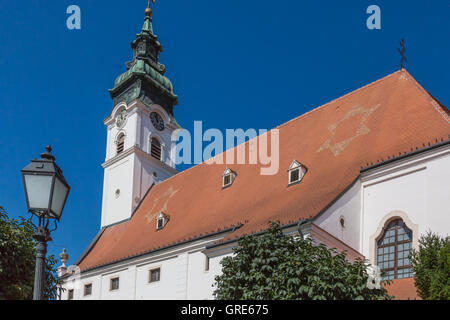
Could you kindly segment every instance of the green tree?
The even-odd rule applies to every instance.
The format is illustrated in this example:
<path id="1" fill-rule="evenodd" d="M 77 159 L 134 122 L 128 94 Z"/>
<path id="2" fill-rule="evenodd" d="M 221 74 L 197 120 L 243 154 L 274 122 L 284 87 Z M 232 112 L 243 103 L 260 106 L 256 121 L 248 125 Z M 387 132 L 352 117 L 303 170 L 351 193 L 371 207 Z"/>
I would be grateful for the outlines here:
<path id="1" fill-rule="evenodd" d="M 442 237 L 430 231 L 419 238 L 419 246 L 418 250 L 413 250 L 411 254 L 411 263 L 415 276 L 415 285 L 421 298 L 427 300 L 450 300 L 450 237 Z"/>
<path id="2" fill-rule="evenodd" d="M 367 284 L 369 279 L 368 266 L 363 260 L 358 260 L 353 263 L 346 261 L 344 253 L 339 253 L 322 245 L 314 245 L 311 240 L 284 235 L 279 223 L 271 223 L 270 229 L 261 235 L 246 236 L 240 239 L 237 247 L 233 249 L 235 255 L 222 259 L 222 275 L 215 277 L 217 288 L 214 293 L 216 299 L 245 300 L 259 300 L 263 299 L 276 300 L 344 300 L 348 299 L 369 300 L 386 300 L 391 298 L 383 286 L 378 289 L 369 289 Z"/>
<path id="3" fill-rule="evenodd" d="M 33 292 L 35 265 L 35 243 L 33 239 L 33 235 L 34 227 L 31 221 L 23 218 L 15 219 L 9 218 L 3 207 L 0 207 L 0 300 L 28 300 L 33 298 Z M 46 260 L 46 274 L 47 280 L 44 294 L 46 299 L 56 299 L 57 295 L 57 287 L 58 283 L 55 266 L 58 261 L 52 256 L 48 256 Z"/>

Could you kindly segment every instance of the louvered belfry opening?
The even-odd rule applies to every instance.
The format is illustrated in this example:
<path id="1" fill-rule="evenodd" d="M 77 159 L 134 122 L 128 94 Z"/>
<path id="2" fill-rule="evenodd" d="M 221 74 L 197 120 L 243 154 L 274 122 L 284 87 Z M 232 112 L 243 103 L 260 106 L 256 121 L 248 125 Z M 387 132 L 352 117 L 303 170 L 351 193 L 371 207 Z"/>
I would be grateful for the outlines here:
<path id="1" fill-rule="evenodd" d="M 152 138 L 151 141 L 151 156 L 159 160 L 161 160 L 161 144 L 158 139 L 154 138 Z"/>
<path id="2" fill-rule="evenodd" d="M 122 133 L 117 141 L 117 154 L 119 154 L 123 152 L 124 150 L 125 135 L 123 134 Z"/>

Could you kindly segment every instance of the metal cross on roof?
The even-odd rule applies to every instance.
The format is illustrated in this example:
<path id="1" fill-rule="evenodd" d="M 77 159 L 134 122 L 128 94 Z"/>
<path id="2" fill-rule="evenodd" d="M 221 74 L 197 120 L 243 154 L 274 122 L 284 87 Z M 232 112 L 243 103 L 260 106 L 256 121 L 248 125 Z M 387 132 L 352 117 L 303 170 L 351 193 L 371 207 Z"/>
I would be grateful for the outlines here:
<path id="1" fill-rule="evenodd" d="M 399 47 L 398 51 L 401 55 L 401 69 L 404 69 L 404 66 L 406 62 L 408 62 L 405 54 L 406 54 L 405 42 L 403 38 L 400 42 L 400 49 Z"/>

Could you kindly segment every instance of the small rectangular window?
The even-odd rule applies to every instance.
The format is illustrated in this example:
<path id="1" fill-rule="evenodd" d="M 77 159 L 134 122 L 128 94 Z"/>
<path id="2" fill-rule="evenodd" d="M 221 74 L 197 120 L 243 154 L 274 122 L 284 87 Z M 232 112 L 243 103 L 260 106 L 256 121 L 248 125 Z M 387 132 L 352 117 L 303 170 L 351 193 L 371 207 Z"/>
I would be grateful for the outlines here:
<path id="1" fill-rule="evenodd" d="M 206 254 L 205 256 L 205 271 L 209 271 L 210 265 L 210 259 Z"/>
<path id="2" fill-rule="evenodd" d="M 156 230 L 160 230 L 164 228 L 166 226 L 170 219 L 170 216 L 165 214 L 162 212 L 160 212 L 157 217 L 156 224 Z"/>
<path id="3" fill-rule="evenodd" d="M 224 180 L 223 185 L 226 186 L 230 185 L 231 181 L 231 174 L 226 175 L 224 176 Z"/>
<path id="4" fill-rule="evenodd" d="M 229 187 L 233 184 L 236 177 L 236 173 L 230 169 L 228 167 L 224 172 L 222 176 L 222 189 L 228 188 Z"/>
<path id="5" fill-rule="evenodd" d="M 159 220 L 158 218 L 157 225 L 157 229 L 159 230 L 163 228 L 164 226 L 164 218 L 160 218 Z"/>
<path id="6" fill-rule="evenodd" d="M 160 268 L 158 268 L 156 269 L 150 270 L 149 277 L 149 282 L 151 283 L 160 281 Z"/>
<path id="7" fill-rule="evenodd" d="M 88 296 L 92 294 L 92 284 L 86 284 L 84 287 L 84 296 Z"/>
<path id="8" fill-rule="evenodd" d="M 75 290 L 71 289 L 69 290 L 68 291 L 68 300 L 73 300 L 74 298 L 74 291 Z"/>
<path id="9" fill-rule="evenodd" d="M 110 281 L 110 291 L 117 290 L 119 289 L 119 277 L 115 277 L 117 278 L 112 278 Z"/>
<path id="10" fill-rule="evenodd" d="M 299 173 L 300 169 L 295 169 L 290 172 L 290 183 L 294 183 L 298 181 L 299 179 Z"/>

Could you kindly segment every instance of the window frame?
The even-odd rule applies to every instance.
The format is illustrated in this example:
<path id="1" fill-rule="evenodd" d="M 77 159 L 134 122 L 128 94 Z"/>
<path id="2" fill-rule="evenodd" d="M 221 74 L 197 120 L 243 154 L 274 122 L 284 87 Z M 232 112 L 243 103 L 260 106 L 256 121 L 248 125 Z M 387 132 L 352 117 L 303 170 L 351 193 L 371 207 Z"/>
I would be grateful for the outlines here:
<path id="1" fill-rule="evenodd" d="M 150 284 L 159 283 L 161 280 L 161 267 L 159 266 L 160 267 L 156 267 L 149 269 L 149 274 L 148 283 Z M 152 280 L 152 273 L 156 271 L 158 271 L 158 280 Z"/>
<path id="2" fill-rule="evenodd" d="M 118 291 L 120 288 L 120 276 L 114 276 L 116 277 L 111 277 L 110 280 L 110 290 L 108 291 Z M 117 281 L 117 288 L 113 288 L 113 283 L 116 279 Z"/>
<path id="3" fill-rule="evenodd" d="M 236 173 L 232 170 L 228 168 L 226 168 L 222 176 L 222 189 L 224 189 L 228 188 L 232 186 L 236 177 Z M 225 179 L 228 178 L 229 178 L 229 182 L 227 183 L 225 183 Z"/>
<path id="4" fill-rule="evenodd" d="M 157 220 L 157 230 L 160 230 L 164 228 L 164 225 L 165 221 L 164 217 L 159 217 Z"/>
<path id="5" fill-rule="evenodd" d="M 229 174 L 224 175 L 223 178 L 223 187 L 227 187 L 227 186 L 231 185 L 232 176 L 230 172 Z"/>
<path id="6" fill-rule="evenodd" d="M 68 292 L 68 300 L 74 300 L 74 289 L 69 289 Z"/>
<path id="7" fill-rule="evenodd" d="M 210 268 L 210 257 L 208 255 L 204 254 L 205 256 L 204 272 L 209 272 Z"/>
<path id="8" fill-rule="evenodd" d="M 84 296 L 91 296 L 92 294 L 92 287 L 93 287 L 92 283 L 87 283 L 89 284 L 84 284 L 83 295 Z M 89 287 L 90 287 L 90 293 L 88 294 L 86 294 L 86 288 Z"/>
<path id="9" fill-rule="evenodd" d="M 302 181 L 307 172 L 307 168 L 302 164 L 299 162 L 295 160 L 293 160 L 288 170 L 288 187 L 298 184 Z M 298 175 L 296 180 L 292 180 L 292 175 L 294 172 L 298 172 Z"/>
<path id="10" fill-rule="evenodd" d="M 376 240 L 376 265 L 380 270 L 381 273 L 393 272 L 393 275 L 384 275 L 381 280 L 395 280 L 399 279 L 410 278 L 414 276 L 411 264 L 411 260 L 408 255 L 409 264 L 405 265 L 399 266 L 398 262 L 399 260 L 399 246 L 402 245 L 409 244 L 409 253 L 411 253 L 413 246 L 413 230 L 408 227 L 404 220 L 400 218 L 396 218 L 391 220 L 386 223 L 382 230 L 380 236 Z M 380 259 L 379 249 L 389 248 L 394 247 L 394 260 L 393 258 L 394 263 L 393 267 L 382 268 L 379 264 L 380 262 L 379 257 Z M 387 237 L 386 235 L 392 225 L 394 223 L 394 241 L 390 243 L 382 244 Z M 399 229 L 404 227 L 407 235 L 409 232 L 409 239 L 405 240 L 399 240 Z M 403 276 L 405 273 L 399 273 L 399 271 L 409 269 L 408 276 Z M 387 261 L 383 261 L 382 263 L 393 261 L 388 259 Z M 393 254 L 388 251 L 387 255 Z M 407 250 L 401 250 L 402 253 Z M 403 256 L 402 259 L 406 259 Z M 383 253 L 381 256 L 385 255 Z M 399 277 L 400 274 L 402 277 Z"/>
<path id="11" fill-rule="evenodd" d="M 300 182 L 301 178 L 300 177 L 300 167 L 292 169 L 289 172 L 289 185 L 291 185 Z M 294 173 L 297 173 L 297 177 L 298 178 L 294 179 L 292 177 Z"/>
<path id="12" fill-rule="evenodd" d="M 161 212 L 157 215 L 156 220 L 156 230 L 158 231 L 164 229 L 168 222 L 169 222 L 170 218 L 170 216 L 165 214 L 164 212 Z M 162 225 L 163 226 L 159 227 L 159 222 L 162 221 Z"/>

